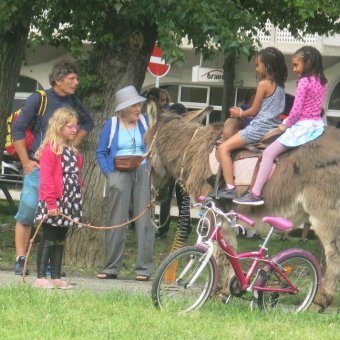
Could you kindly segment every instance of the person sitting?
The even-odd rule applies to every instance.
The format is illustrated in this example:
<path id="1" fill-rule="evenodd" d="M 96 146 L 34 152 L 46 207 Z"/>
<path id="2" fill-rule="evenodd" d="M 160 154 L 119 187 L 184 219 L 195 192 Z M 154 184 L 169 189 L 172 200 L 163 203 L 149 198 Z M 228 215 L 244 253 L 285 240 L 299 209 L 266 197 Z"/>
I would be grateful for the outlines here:
<path id="1" fill-rule="evenodd" d="M 284 84 L 287 78 L 287 69 L 284 57 L 281 51 L 273 47 L 269 47 L 260 51 L 257 55 L 255 61 L 257 74 L 262 78 L 258 85 L 253 103 L 250 108 L 244 111 L 239 107 L 233 107 L 229 109 L 231 117 L 246 118 L 253 117 L 249 125 L 221 143 L 217 149 L 219 160 L 222 168 L 225 186 L 217 191 L 217 198 L 233 199 L 236 193 L 234 181 L 233 165 L 230 153 L 249 144 L 259 142 L 265 134 L 280 124 L 280 115 L 284 108 L 285 101 Z"/>
<path id="2" fill-rule="evenodd" d="M 226 140 L 234 135 L 239 131 L 247 126 L 250 122 L 252 118 L 251 118 L 230 117 L 225 121 L 223 131 L 223 139 Z M 246 92 L 244 97 L 243 102 L 240 106 L 241 110 L 245 111 L 246 110 L 250 108 L 253 103 L 255 97 L 256 91 L 253 89 L 248 89 Z"/>
<path id="3" fill-rule="evenodd" d="M 171 99 L 168 91 L 162 88 L 154 87 L 147 90 L 146 99 L 148 103 L 151 99 L 157 103 L 159 112 L 168 111 L 169 111 Z"/>

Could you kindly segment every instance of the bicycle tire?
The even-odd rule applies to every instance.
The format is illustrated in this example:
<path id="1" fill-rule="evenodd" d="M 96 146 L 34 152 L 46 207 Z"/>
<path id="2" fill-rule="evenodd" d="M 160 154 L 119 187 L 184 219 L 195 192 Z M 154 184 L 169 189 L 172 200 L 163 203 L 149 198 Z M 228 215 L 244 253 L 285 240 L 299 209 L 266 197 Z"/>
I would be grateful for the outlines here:
<path id="1" fill-rule="evenodd" d="M 152 286 L 152 300 L 155 306 L 159 308 L 187 312 L 200 308 L 210 296 L 213 290 L 217 285 L 217 276 L 218 274 L 216 262 L 213 256 L 209 260 L 191 287 L 187 286 L 191 279 L 200 267 L 200 264 L 206 253 L 207 250 L 192 246 L 188 246 L 177 250 L 169 255 L 162 263 L 156 272 Z"/>
<path id="2" fill-rule="evenodd" d="M 320 266 L 315 257 L 309 252 L 299 249 L 288 249 L 275 256 L 272 261 L 275 262 L 285 269 L 285 273 L 289 279 L 299 290 L 298 294 L 271 292 L 269 291 L 258 291 L 258 305 L 260 309 L 269 312 L 273 310 L 280 310 L 284 312 L 293 312 L 297 313 L 307 310 L 311 304 L 321 283 L 322 278 Z M 275 274 L 272 268 L 265 276 L 260 278 L 257 285 L 264 287 L 285 287 L 287 283 Z"/>

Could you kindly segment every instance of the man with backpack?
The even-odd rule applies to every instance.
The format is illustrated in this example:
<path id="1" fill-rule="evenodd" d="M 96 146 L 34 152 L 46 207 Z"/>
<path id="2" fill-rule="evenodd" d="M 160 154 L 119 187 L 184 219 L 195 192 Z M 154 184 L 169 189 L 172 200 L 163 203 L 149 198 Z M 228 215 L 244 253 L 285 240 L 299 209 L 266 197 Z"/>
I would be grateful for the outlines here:
<path id="1" fill-rule="evenodd" d="M 15 217 L 17 221 L 15 229 L 16 260 L 15 271 L 15 275 L 21 275 L 22 273 L 26 257 L 27 248 L 38 202 L 39 174 L 39 163 L 34 157 L 34 153 L 38 148 L 44 137 L 48 122 L 55 110 L 61 107 L 70 107 L 76 110 L 78 114 L 80 126 L 73 145 L 78 145 L 84 137 L 86 137 L 93 127 L 93 121 L 91 116 L 84 108 L 80 100 L 74 96 L 78 85 L 78 74 L 76 66 L 73 62 L 63 60 L 56 63 L 53 67 L 49 77 L 51 88 L 46 91 L 47 105 L 40 122 L 40 126 L 35 135 L 31 150 L 27 150 L 25 142 L 25 130 L 30 127 L 37 117 L 42 98 L 41 93 L 37 92 L 28 97 L 24 105 L 20 114 L 13 124 L 12 129 L 12 136 L 14 143 L 15 149 L 22 163 L 25 176 L 18 211 Z"/>

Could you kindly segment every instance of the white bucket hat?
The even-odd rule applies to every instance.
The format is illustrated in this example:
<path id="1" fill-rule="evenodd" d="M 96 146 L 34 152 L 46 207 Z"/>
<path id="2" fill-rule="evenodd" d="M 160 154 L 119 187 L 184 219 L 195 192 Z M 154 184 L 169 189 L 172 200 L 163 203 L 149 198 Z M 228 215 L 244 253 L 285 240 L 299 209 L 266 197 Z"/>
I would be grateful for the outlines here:
<path id="1" fill-rule="evenodd" d="M 127 86 L 116 92 L 115 97 L 115 101 L 116 105 L 115 108 L 115 112 L 120 111 L 134 104 L 143 102 L 147 99 L 139 95 L 135 87 L 133 86 Z"/>

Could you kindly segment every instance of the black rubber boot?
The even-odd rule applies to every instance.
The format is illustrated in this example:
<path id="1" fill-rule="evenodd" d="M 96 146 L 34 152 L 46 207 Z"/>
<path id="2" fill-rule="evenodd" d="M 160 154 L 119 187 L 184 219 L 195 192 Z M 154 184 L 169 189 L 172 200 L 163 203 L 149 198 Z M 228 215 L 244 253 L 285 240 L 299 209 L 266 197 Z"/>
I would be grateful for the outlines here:
<path id="1" fill-rule="evenodd" d="M 51 257 L 51 279 L 60 279 L 61 277 L 61 269 L 63 257 L 64 247 L 64 242 L 56 241 L 54 247 L 54 251 Z"/>
<path id="2" fill-rule="evenodd" d="M 49 240 L 42 240 L 39 245 L 37 259 L 37 277 L 40 278 L 46 278 L 46 274 L 51 255 L 53 251 L 54 246 L 54 242 Z"/>

